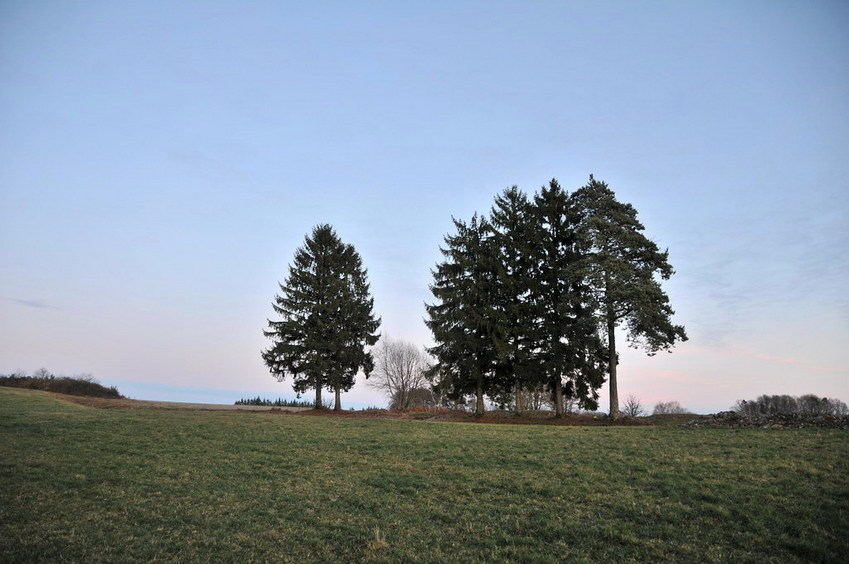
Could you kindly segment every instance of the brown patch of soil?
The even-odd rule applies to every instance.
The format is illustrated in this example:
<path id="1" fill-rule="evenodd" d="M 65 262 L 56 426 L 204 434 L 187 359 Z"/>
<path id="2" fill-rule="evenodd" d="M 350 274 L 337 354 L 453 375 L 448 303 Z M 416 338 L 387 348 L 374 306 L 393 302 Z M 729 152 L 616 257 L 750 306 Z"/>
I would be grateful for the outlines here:
<path id="1" fill-rule="evenodd" d="M 469 412 L 457 410 L 437 409 L 426 411 L 401 411 L 375 410 L 355 411 L 324 409 L 312 409 L 300 413 L 304 415 L 315 416 L 355 418 L 378 418 L 383 419 L 472 423 L 493 424 L 574 426 L 644 426 L 653 424 L 649 419 L 624 417 L 613 421 L 605 415 L 581 414 L 566 414 L 561 418 L 555 417 L 553 413 L 540 411 L 529 411 L 520 415 L 507 411 L 489 411 L 479 417 Z"/>
<path id="2" fill-rule="evenodd" d="M 658 424 L 650 418 L 633 418 L 624 416 L 616 420 L 612 420 L 604 414 L 566 414 L 561 418 L 555 417 L 553 413 L 541 411 L 527 411 L 520 416 L 508 411 L 489 411 L 479 417 L 465 411 L 444 409 L 422 410 L 405 412 L 375 409 L 362 411 L 348 410 L 319 409 L 302 407 L 285 407 L 230 405 L 172 402 L 136 400 L 130 399 L 109 399 L 49 393 L 63 400 L 98 409 L 220 411 L 255 412 L 290 414 L 297 414 L 306 416 L 409 421 L 429 421 L 488 424 L 538 425 L 561 426 L 642 426 Z"/>
<path id="3" fill-rule="evenodd" d="M 275 412 L 295 413 L 309 410 L 310 408 L 292 407 L 252 406 L 240 405 L 210 404 L 175 402 L 153 401 L 126 399 L 109 399 L 81 396 L 74 396 L 51 393 L 49 394 L 63 400 L 98 409 L 124 409 L 133 410 L 137 409 L 158 410 L 220 411 Z"/>

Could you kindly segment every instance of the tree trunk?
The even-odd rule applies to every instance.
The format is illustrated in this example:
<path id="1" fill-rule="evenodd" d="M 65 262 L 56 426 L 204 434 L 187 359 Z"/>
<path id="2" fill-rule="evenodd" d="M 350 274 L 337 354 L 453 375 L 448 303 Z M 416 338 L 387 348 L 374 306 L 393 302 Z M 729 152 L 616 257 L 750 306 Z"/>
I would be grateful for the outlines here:
<path id="1" fill-rule="evenodd" d="M 484 415 L 485 411 L 484 404 L 484 397 L 482 384 L 479 379 L 476 386 L 476 400 L 475 415 L 480 417 Z"/>
<path id="2" fill-rule="evenodd" d="M 515 413 L 518 417 L 521 415 L 523 410 L 522 399 L 522 393 L 521 384 L 517 381 L 514 387 L 515 399 Z"/>
<path id="3" fill-rule="evenodd" d="M 562 418 L 564 414 L 563 411 L 563 386 L 558 380 L 555 384 L 554 392 L 555 412 L 555 416 L 558 418 Z"/>
<path id="4" fill-rule="evenodd" d="M 617 380 L 617 358 L 615 338 L 615 320 L 612 311 L 608 312 L 607 326 L 609 350 L 609 395 L 610 403 L 609 414 L 611 418 L 615 419 L 619 417 L 618 387 Z"/>
<path id="5" fill-rule="evenodd" d="M 336 387 L 335 390 L 335 400 L 334 411 L 338 411 L 341 410 L 341 392 L 340 387 Z"/>
<path id="6" fill-rule="evenodd" d="M 315 407 L 316 409 L 320 409 L 323 407 L 321 393 L 321 385 L 317 386 L 316 385 L 315 402 Z"/>

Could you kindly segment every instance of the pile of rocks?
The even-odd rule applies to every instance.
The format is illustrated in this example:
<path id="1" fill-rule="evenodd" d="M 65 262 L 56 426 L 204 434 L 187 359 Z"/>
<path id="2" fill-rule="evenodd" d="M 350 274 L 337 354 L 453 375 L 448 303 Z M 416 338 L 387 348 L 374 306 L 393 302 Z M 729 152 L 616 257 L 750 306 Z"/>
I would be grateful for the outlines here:
<path id="1" fill-rule="evenodd" d="M 753 416 L 743 415 L 733 411 L 727 411 L 690 420 L 683 425 L 689 427 L 736 427 L 759 428 L 806 428 L 811 427 L 849 430 L 849 415 L 820 415 L 789 413 L 781 413 L 757 415 Z"/>

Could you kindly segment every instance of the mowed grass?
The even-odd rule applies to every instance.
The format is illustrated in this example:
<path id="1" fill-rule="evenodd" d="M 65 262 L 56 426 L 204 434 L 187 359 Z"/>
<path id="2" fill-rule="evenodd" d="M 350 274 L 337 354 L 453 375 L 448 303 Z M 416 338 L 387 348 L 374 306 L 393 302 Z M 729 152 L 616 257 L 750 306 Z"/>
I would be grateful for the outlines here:
<path id="1" fill-rule="evenodd" d="M 314 417 L 256 412 L 105 410 L 69 403 L 40 392 L 0 388 L 0 562 L 196 561 L 213 562 L 542 562 L 575 561 L 783 562 L 846 561 L 849 545 L 849 432 L 816 429 L 783 430 L 690 429 L 674 427 L 566 427 L 491 425 Z"/>

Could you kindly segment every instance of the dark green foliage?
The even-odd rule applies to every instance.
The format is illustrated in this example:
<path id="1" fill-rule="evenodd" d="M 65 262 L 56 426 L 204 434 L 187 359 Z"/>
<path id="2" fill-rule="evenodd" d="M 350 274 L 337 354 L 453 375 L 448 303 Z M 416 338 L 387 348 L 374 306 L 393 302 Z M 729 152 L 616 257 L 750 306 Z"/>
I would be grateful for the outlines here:
<path id="1" fill-rule="evenodd" d="M 39 390 L 70 395 L 118 399 L 123 398 L 115 386 L 105 387 L 89 376 L 72 377 L 51 375 L 46 371 L 42 370 L 38 376 L 10 375 L 6 376 L 0 375 L 0 386 L 4 386 Z"/>
<path id="2" fill-rule="evenodd" d="M 373 316 L 373 299 L 370 295 L 366 272 L 360 256 L 352 245 L 343 243 L 330 225 L 319 225 L 306 237 L 304 245 L 297 250 L 287 278 L 273 304 L 274 311 L 282 318 L 278 321 L 268 321 L 269 329 L 263 333 L 274 343 L 261 355 L 272 373 L 279 381 L 292 375 L 294 389 L 298 394 L 314 388 L 316 395 L 315 407 L 322 407 L 321 390 L 326 386 L 335 392 L 335 409 L 341 409 L 340 392 L 347 391 L 353 386 L 357 372 L 361 369 L 367 376 L 373 368 L 373 357 L 364 348 L 377 343 L 380 320 Z"/>
<path id="3" fill-rule="evenodd" d="M 491 398 L 498 403 L 505 403 L 505 396 L 512 394 L 516 413 L 522 412 L 522 391 L 534 388 L 544 380 L 544 374 L 536 359 L 539 338 L 536 324 L 531 321 L 538 318 L 532 299 L 534 283 L 534 260 L 533 245 L 537 243 L 534 236 L 533 210 L 527 197 L 516 185 L 496 197 L 490 214 L 493 233 L 494 251 L 498 263 L 497 282 L 494 292 L 503 325 L 503 349 L 496 367 L 497 389 L 490 393 Z"/>
<path id="4" fill-rule="evenodd" d="M 486 219 L 475 214 L 469 223 L 453 219 L 457 234 L 445 236 L 446 247 L 440 249 L 446 259 L 433 271 L 434 281 L 430 288 L 438 303 L 425 305 L 430 318 L 425 321 L 433 334 L 436 345 L 428 351 L 437 359 L 430 372 L 438 374 L 442 386 L 446 386 L 449 397 L 455 400 L 472 393 L 475 397 L 475 412 L 480 416 L 484 411 L 484 395 L 494 388 L 495 369 L 505 350 L 505 332 L 504 312 L 498 306 L 499 265 L 491 226 Z"/>
<path id="5" fill-rule="evenodd" d="M 428 306 L 429 324 L 437 344 L 430 352 L 439 360 L 432 373 L 441 392 L 458 401 L 475 393 L 477 414 L 483 412 L 483 393 L 502 406 L 511 402 L 519 413 L 527 391 L 549 390 L 557 414 L 562 416 L 564 399 L 575 399 L 584 409 L 597 409 L 597 389 L 603 384 L 607 355 L 595 318 L 595 295 L 588 283 L 588 269 L 577 234 L 581 215 L 568 195 L 554 180 L 531 200 L 515 186 L 496 197 L 489 219 L 475 215 L 469 224 L 454 219 L 457 234 L 446 236 L 445 261 L 438 265 L 431 290 L 438 303 Z"/>
<path id="6" fill-rule="evenodd" d="M 314 402 L 312 402 L 301 400 L 292 400 L 280 398 L 273 400 L 262 398 L 258 396 L 256 398 L 242 399 L 236 401 L 233 405 L 257 406 L 280 407 L 314 407 Z"/>
<path id="7" fill-rule="evenodd" d="M 588 184 L 570 195 L 554 179 L 530 199 L 515 186 L 496 196 L 489 218 L 475 215 L 469 224 L 455 219 L 456 234 L 445 236 L 444 261 L 436 267 L 431 290 L 437 303 L 427 306 L 429 326 L 437 344 L 430 352 L 438 359 L 431 373 L 438 391 L 459 402 L 474 393 L 477 413 L 483 413 L 483 394 L 502 406 L 512 402 L 519 412 L 524 391 L 548 389 L 557 414 L 562 415 L 564 400 L 575 400 L 582 409 L 598 409 L 598 391 L 609 373 L 611 417 L 618 416 L 616 327 L 624 323 L 630 345 L 647 351 L 651 355 L 687 338 L 683 327 L 671 323 L 672 309 L 660 283 L 674 274 L 666 252 L 645 236 L 634 207 L 618 202 L 606 184 L 591 177 Z"/>
<path id="8" fill-rule="evenodd" d="M 625 323 L 630 346 L 644 349 L 650 356 L 661 350 L 669 350 L 675 342 L 687 340 L 683 326 L 672 324 L 671 317 L 674 313 L 660 284 L 674 273 L 668 261 L 668 251 L 661 251 L 657 245 L 643 234 L 644 226 L 638 221 L 636 209 L 629 204 L 617 201 L 614 192 L 603 182 L 595 180 L 591 174 L 588 184 L 575 192 L 573 197 L 581 216 L 578 234 L 588 265 L 587 276 L 595 294 L 600 325 L 606 329 L 609 353 L 610 397 L 610 416 L 618 416 L 617 363 L 615 329 L 619 324 Z"/>
<path id="9" fill-rule="evenodd" d="M 557 415 L 562 414 L 563 396 L 577 399 L 580 407 L 589 410 L 597 409 L 598 389 L 604 382 L 606 348 L 598 333 L 598 328 L 593 315 L 595 304 L 587 262 L 577 234 L 581 214 L 567 192 L 553 179 L 547 187 L 543 187 L 534 197 L 534 244 L 532 248 L 532 279 L 534 283 L 531 297 L 535 307 L 540 367 L 545 376 L 545 384 L 552 393 Z"/>

